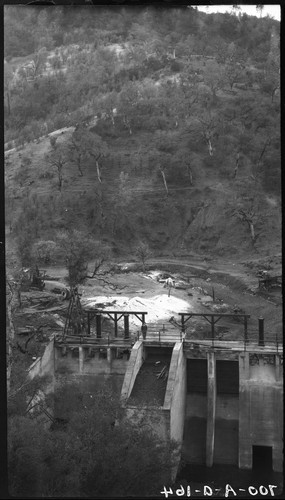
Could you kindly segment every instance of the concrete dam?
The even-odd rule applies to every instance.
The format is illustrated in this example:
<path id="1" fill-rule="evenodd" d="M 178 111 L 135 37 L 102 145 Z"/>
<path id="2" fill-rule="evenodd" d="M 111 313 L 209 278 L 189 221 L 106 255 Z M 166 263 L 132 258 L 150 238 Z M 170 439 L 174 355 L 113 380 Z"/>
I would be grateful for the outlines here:
<path id="1" fill-rule="evenodd" d="M 130 339 L 127 320 L 124 337 L 103 338 L 99 327 L 99 335 L 79 338 L 73 335 L 55 337 L 47 346 L 44 355 L 33 363 L 29 370 L 29 377 L 48 374 L 53 376 L 53 389 L 65 382 L 73 380 L 82 385 L 82 390 L 91 392 L 107 380 L 111 381 L 113 389 L 119 395 L 127 418 L 135 419 L 138 424 L 142 419 L 164 440 L 175 440 L 179 451 L 177 465 L 182 457 L 184 463 L 202 465 L 210 468 L 216 464 L 234 465 L 241 469 L 251 470 L 258 454 L 262 456 L 270 470 L 282 472 L 283 466 L 283 351 L 274 344 L 265 342 L 262 322 L 260 325 L 260 335 L 257 342 L 250 342 L 247 337 L 244 341 L 224 341 L 215 339 L 201 340 L 188 339 L 182 331 L 171 327 L 168 331 L 149 331 L 146 338 Z"/>

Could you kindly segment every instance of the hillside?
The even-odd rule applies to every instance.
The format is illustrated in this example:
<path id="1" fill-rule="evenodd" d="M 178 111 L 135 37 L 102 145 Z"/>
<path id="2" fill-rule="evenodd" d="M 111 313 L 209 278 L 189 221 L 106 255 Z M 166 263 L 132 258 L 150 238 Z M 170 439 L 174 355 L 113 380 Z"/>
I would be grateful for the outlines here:
<path id="1" fill-rule="evenodd" d="M 26 30 L 34 22 L 29 44 L 24 48 L 18 39 L 18 18 L 12 8 L 6 8 L 5 49 L 6 224 L 12 227 L 11 237 L 16 245 L 31 246 L 41 240 L 56 240 L 56 231 L 72 227 L 109 245 L 114 255 L 132 255 L 139 241 L 146 241 L 155 255 L 185 255 L 192 253 L 242 259 L 273 255 L 281 252 L 280 148 L 279 55 L 278 21 L 223 14 L 211 15 L 199 13 L 194 9 L 164 10 L 159 23 L 157 9 L 120 9 L 111 12 L 101 9 L 93 24 L 82 8 L 71 18 L 63 7 L 57 19 L 45 8 L 36 13 L 31 7 L 23 21 Z M 263 51 L 260 47 L 260 29 L 263 34 Z M 57 162 L 59 157 L 63 164 L 60 173 Z M 41 43 L 38 35 L 40 28 L 43 32 Z M 204 29 L 208 37 L 201 37 Z"/>

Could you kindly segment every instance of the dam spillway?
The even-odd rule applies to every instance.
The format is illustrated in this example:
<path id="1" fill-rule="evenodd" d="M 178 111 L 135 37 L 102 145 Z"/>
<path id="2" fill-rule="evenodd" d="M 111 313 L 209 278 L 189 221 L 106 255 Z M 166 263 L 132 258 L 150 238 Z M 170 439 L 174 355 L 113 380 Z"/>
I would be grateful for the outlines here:
<path id="1" fill-rule="evenodd" d="M 257 459 L 258 452 L 264 455 L 269 467 L 274 471 L 282 471 L 283 463 L 282 445 L 283 429 L 283 411 L 282 407 L 283 387 L 282 381 L 283 363 L 283 354 L 272 344 L 245 343 L 240 341 L 201 340 L 187 339 L 177 330 L 175 339 L 173 328 L 170 333 L 158 338 L 154 334 L 134 342 L 129 339 L 84 339 L 79 342 L 75 339 L 54 339 L 40 362 L 34 364 L 30 371 L 40 375 L 52 371 L 56 386 L 69 379 L 79 382 L 83 390 L 91 391 L 110 379 L 115 392 L 121 396 L 121 401 L 129 418 L 134 416 L 149 419 L 149 425 L 164 440 L 176 440 L 181 458 L 187 463 L 211 467 L 217 465 L 232 465 L 242 469 L 251 470 Z M 167 375 L 164 379 L 163 393 L 155 405 L 147 400 L 136 403 L 133 397 L 146 360 L 165 361 L 167 356 Z"/>

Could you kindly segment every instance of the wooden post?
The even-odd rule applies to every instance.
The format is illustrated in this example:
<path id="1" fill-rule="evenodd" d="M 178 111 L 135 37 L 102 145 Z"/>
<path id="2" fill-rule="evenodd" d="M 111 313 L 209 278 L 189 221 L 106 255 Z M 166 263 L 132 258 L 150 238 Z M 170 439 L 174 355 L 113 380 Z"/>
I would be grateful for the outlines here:
<path id="1" fill-rule="evenodd" d="M 97 338 L 101 338 L 102 337 L 101 326 L 101 314 L 96 314 L 96 334 Z"/>
<path id="2" fill-rule="evenodd" d="M 263 318 L 259 318 L 259 346 L 263 346 L 265 345 L 264 338 L 264 320 Z"/>
<path id="3" fill-rule="evenodd" d="M 245 315 L 244 320 L 244 342 L 247 343 L 248 341 L 248 337 L 247 322 L 247 318 Z"/>
<path id="4" fill-rule="evenodd" d="M 84 360 L 84 352 L 83 347 L 80 346 L 79 349 L 79 373 L 82 373 L 83 372 Z"/>
<path id="5" fill-rule="evenodd" d="M 212 345 L 214 346 L 215 330 L 215 325 L 214 316 L 211 316 L 211 331 L 212 341 Z"/>
<path id="6" fill-rule="evenodd" d="M 118 327 L 117 325 L 118 321 L 117 317 L 118 317 L 117 313 L 114 313 L 115 330 L 115 337 L 119 336 L 118 335 Z"/>
<path id="7" fill-rule="evenodd" d="M 185 332 L 185 319 L 183 313 L 181 319 L 182 327 L 182 331 L 184 335 Z"/>
<path id="8" fill-rule="evenodd" d="M 91 335 L 90 328 L 90 313 L 91 312 L 87 311 L 87 328 L 89 337 Z"/>
<path id="9" fill-rule="evenodd" d="M 112 350 L 109 346 L 107 349 L 107 360 L 109 365 L 111 365 L 112 361 Z"/>
<path id="10" fill-rule="evenodd" d="M 206 463 L 207 467 L 212 467 L 214 458 L 215 431 L 216 404 L 216 363 L 214 351 L 207 354 L 208 378 L 207 405 L 207 423 L 206 446 Z"/>
<path id="11" fill-rule="evenodd" d="M 127 339 L 129 338 L 129 316 L 128 314 L 124 314 L 124 338 Z"/>

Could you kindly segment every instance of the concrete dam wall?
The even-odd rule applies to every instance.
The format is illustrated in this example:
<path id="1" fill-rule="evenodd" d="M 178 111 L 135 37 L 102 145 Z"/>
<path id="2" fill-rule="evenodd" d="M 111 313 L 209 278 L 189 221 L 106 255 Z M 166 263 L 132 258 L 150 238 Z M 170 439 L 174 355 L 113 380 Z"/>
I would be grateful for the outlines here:
<path id="1" fill-rule="evenodd" d="M 283 387 L 282 383 L 283 355 L 257 347 L 249 353 L 237 348 L 213 349 L 206 346 L 190 347 L 181 342 L 170 345 L 158 345 L 142 340 L 128 348 L 113 346 L 64 345 L 53 341 L 48 345 L 43 356 L 30 367 L 29 376 L 51 374 L 56 387 L 73 380 L 79 383 L 83 391 L 89 392 L 98 388 L 107 380 L 111 382 L 114 392 L 119 395 L 127 418 L 146 425 L 163 439 L 176 441 L 179 456 L 187 463 L 206 465 L 222 464 L 235 465 L 242 469 L 251 469 L 258 453 L 263 453 L 273 471 L 282 471 L 283 463 L 282 447 L 283 439 Z M 146 397 L 151 379 L 159 387 L 158 397 L 152 401 Z"/>

